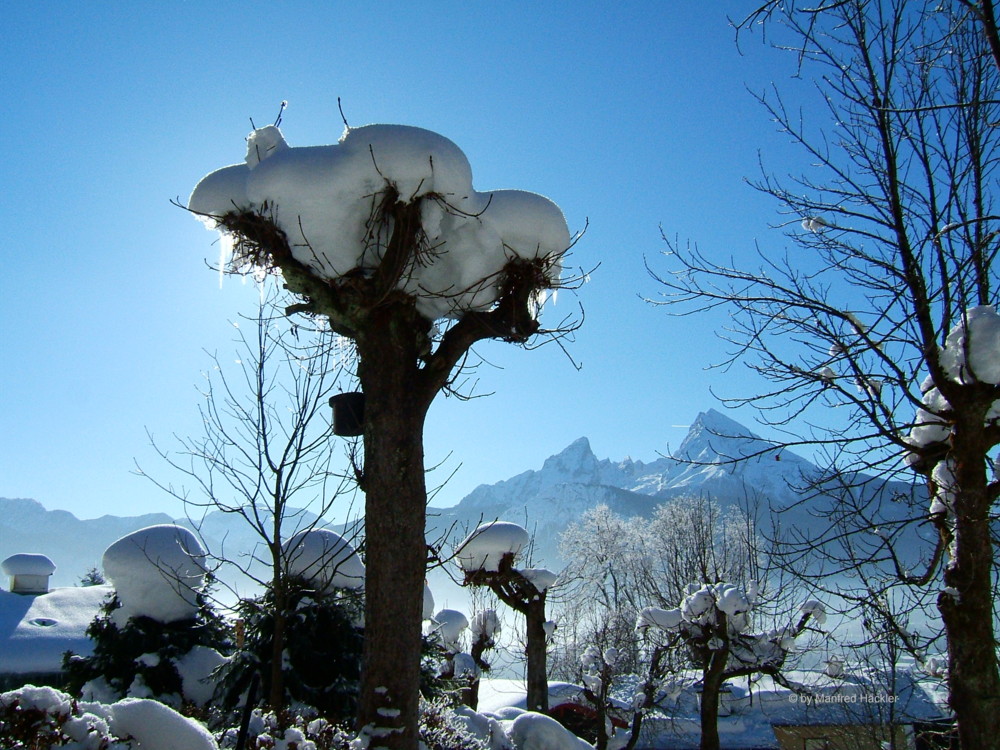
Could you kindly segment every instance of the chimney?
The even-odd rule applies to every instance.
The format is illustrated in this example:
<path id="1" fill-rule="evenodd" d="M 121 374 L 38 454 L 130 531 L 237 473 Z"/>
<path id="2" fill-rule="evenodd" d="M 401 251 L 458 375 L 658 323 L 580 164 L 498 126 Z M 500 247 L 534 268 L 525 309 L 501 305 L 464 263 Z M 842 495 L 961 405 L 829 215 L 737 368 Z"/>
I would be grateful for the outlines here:
<path id="1" fill-rule="evenodd" d="M 6 575 L 10 576 L 10 591 L 17 594 L 34 595 L 48 593 L 49 579 L 56 568 L 55 564 L 45 555 L 34 553 L 19 553 L 9 557 L 0 564 L 0 568 Z"/>

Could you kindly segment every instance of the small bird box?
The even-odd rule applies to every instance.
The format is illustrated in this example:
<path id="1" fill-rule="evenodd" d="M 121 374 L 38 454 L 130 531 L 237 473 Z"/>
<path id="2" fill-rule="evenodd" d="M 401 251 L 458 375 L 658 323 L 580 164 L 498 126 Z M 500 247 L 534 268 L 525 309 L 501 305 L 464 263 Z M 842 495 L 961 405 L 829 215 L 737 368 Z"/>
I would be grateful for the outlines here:
<path id="1" fill-rule="evenodd" d="M 363 435 L 364 429 L 364 417 L 365 395 L 361 392 L 348 392 L 335 395 L 328 400 L 333 410 L 333 428 L 334 434 L 344 437 L 357 437 Z"/>

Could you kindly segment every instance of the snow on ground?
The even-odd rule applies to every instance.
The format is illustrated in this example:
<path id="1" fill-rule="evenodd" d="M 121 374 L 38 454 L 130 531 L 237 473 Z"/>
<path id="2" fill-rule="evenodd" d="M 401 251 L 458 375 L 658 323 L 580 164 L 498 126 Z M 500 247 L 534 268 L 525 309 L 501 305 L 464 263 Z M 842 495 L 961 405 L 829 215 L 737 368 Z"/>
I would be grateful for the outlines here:
<path id="1" fill-rule="evenodd" d="M 255 210 L 269 216 L 287 236 L 294 257 L 323 279 L 338 279 L 350 273 L 366 273 L 378 266 L 389 238 L 369 221 L 387 184 L 393 185 L 401 202 L 413 203 L 422 198 L 421 219 L 426 251 L 401 278 L 399 287 L 416 297 L 417 309 L 428 319 L 457 316 L 466 310 L 487 310 L 498 297 L 498 279 L 505 264 L 513 257 L 546 259 L 546 272 L 551 282 L 558 280 L 561 258 L 571 241 L 562 211 L 548 199 L 526 191 L 506 190 L 481 193 L 473 189 L 471 166 L 462 150 L 446 137 L 420 128 L 398 125 L 370 125 L 346 130 L 337 145 L 289 147 L 277 126 L 267 126 L 250 133 L 245 163 L 222 168 L 200 180 L 187 205 L 215 229 L 215 218 L 237 209 Z"/>
<path id="2" fill-rule="evenodd" d="M 218 746 L 213 736 L 206 727 L 195 720 L 184 717 L 166 705 L 150 699 L 127 698 L 109 706 L 101 704 L 90 704 L 86 707 L 96 714 L 104 710 L 109 721 L 111 731 L 120 736 L 129 736 L 135 739 L 142 750 L 217 750 Z"/>
<path id="3" fill-rule="evenodd" d="M 15 594 L 8 591 L 0 591 L 0 674 L 17 674 L 55 672 L 61 671 L 63 653 L 68 650 L 83 655 L 92 654 L 93 644 L 85 632 L 90 623 L 97 615 L 103 602 L 114 591 L 110 585 L 88 587 L 58 588 L 44 594 L 34 595 Z"/>
<path id="4" fill-rule="evenodd" d="M 122 605 L 113 615 L 117 625 L 122 626 L 130 617 L 147 616 L 160 622 L 167 623 L 192 617 L 198 612 L 197 594 L 204 584 L 206 551 L 192 532 L 180 526 L 165 524 L 144 528 L 122 537 L 107 548 L 103 557 L 104 573 L 113 584 Z"/>

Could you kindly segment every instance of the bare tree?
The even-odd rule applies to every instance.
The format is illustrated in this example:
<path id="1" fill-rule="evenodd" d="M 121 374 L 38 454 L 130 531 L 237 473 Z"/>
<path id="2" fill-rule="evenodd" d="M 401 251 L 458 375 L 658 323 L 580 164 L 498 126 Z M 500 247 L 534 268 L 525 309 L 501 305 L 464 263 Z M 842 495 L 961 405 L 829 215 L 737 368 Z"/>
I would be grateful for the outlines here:
<path id="1" fill-rule="evenodd" d="M 269 668 L 264 683 L 269 689 L 268 702 L 275 711 L 283 708 L 285 697 L 282 667 L 295 551 L 289 552 L 284 545 L 295 534 L 316 526 L 348 489 L 345 475 L 335 472 L 328 401 L 341 376 L 344 351 L 331 331 L 310 331 L 287 320 L 279 306 L 277 294 L 271 287 L 260 302 L 256 315 L 235 323 L 236 361 L 232 363 L 216 354 L 211 357 L 214 367 L 206 373 L 202 402 L 199 406 L 204 432 L 200 437 L 178 437 L 179 448 L 172 450 L 153 444 L 163 459 L 195 484 L 193 489 L 162 482 L 146 473 L 156 484 L 185 503 L 195 525 L 201 527 L 207 514 L 216 511 L 241 518 L 259 540 L 259 548 L 247 550 L 216 549 L 213 557 L 268 590 L 273 630 Z"/>
<path id="2" fill-rule="evenodd" d="M 978 321 L 991 318 L 996 295 L 997 216 L 994 211 L 1000 111 L 997 68 L 981 20 L 993 17 L 990 3 L 844 0 L 811 8 L 766 3 L 771 40 L 797 54 L 802 75 L 816 70 L 816 85 L 831 126 L 829 132 L 813 129 L 774 92 L 760 97 L 769 114 L 805 152 L 811 166 L 802 175 L 781 180 L 765 175 L 756 186 L 781 204 L 787 237 L 798 248 L 794 256 L 764 255 L 759 269 L 736 268 L 670 242 L 673 272 L 656 274 L 666 289 L 666 302 L 687 313 L 722 306 L 731 312 L 734 322 L 726 335 L 735 347 L 727 365 L 741 360 L 771 385 L 762 392 L 731 401 L 759 407 L 762 420 L 796 436 L 776 443 L 821 445 L 828 460 L 826 489 L 851 490 L 855 501 L 848 534 L 866 533 L 870 561 L 901 584 L 938 586 L 937 604 L 948 640 L 950 697 L 964 748 L 1000 748 L 995 722 L 1000 712 L 1000 681 L 991 582 L 996 570 L 991 530 L 1000 484 L 992 473 L 989 453 L 1000 440 L 993 408 L 1000 394 L 999 382 L 976 357 L 993 346 Z M 895 513 L 873 488 L 905 470 L 902 458 L 925 479 L 934 505 L 899 492 Z M 924 529 L 933 529 L 933 541 L 920 549 Z M 833 407 L 840 423 L 829 423 Z"/>

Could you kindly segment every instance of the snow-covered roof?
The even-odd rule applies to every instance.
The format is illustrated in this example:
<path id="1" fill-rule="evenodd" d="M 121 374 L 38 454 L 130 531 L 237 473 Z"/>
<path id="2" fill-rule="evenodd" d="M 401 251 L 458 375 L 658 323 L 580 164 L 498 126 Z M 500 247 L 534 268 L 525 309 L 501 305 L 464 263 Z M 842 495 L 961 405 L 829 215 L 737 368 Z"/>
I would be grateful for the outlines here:
<path id="1" fill-rule="evenodd" d="M 412 203 L 423 197 L 420 220 L 429 252 L 402 276 L 399 287 L 416 298 L 417 311 L 429 319 L 448 317 L 467 310 L 486 310 L 496 301 L 501 270 L 514 255 L 526 259 L 545 258 L 550 282 L 560 275 L 559 259 L 571 242 L 562 211 L 547 198 L 515 189 L 480 193 L 473 189 L 471 165 L 459 147 L 442 135 L 416 127 L 380 124 L 348 129 L 336 145 L 289 147 L 276 126 L 257 129 L 249 136 L 246 162 L 220 169 L 202 178 L 189 199 L 189 209 L 203 216 L 212 229 L 216 218 L 236 209 L 264 211 L 287 236 L 293 256 L 323 279 L 337 279 L 351 272 L 370 270 L 377 266 L 389 237 L 371 237 L 374 200 L 391 183 L 402 201 Z"/>
<path id="2" fill-rule="evenodd" d="M 0 564 L 0 568 L 6 574 L 12 576 L 28 575 L 35 576 L 48 576 L 55 572 L 56 566 L 46 555 L 34 553 L 18 553 L 7 558 Z"/>
<path id="3" fill-rule="evenodd" d="M 85 631 L 98 614 L 102 604 L 113 591 L 109 585 L 86 587 L 58 588 L 36 596 L 26 596 L 0 590 L 0 674 L 23 674 L 37 672 L 57 672 L 61 670 L 63 654 L 68 650 L 83 655 L 92 654 L 93 644 Z"/>

